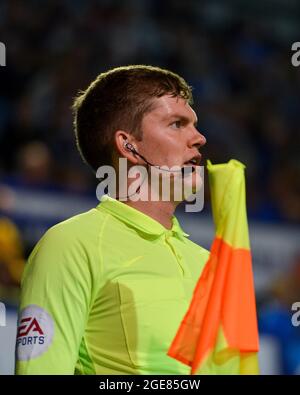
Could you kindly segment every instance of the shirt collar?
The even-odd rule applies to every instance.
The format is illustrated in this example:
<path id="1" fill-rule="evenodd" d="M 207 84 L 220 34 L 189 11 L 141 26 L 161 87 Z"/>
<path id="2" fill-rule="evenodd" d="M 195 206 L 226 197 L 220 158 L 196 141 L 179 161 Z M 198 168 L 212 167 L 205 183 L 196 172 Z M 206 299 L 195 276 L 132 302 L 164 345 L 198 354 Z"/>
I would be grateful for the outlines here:
<path id="1" fill-rule="evenodd" d="M 173 214 L 172 219 L 172 228 L 169 230 L 167 229 L 157 221 L 145 214 L 136 209 L 129 206 L 124 203 L 117 200 L 113 198 L 108 195 L 103 195 L 100 200 L 100 202 L 97 209 L 106 211 L 123 222 L 129 224 L 145 233 L 153 235 L 158 237 L 164 235 L 174 235 L 183 241 L 189 235 L 183 231 L 177 219 Z"/>

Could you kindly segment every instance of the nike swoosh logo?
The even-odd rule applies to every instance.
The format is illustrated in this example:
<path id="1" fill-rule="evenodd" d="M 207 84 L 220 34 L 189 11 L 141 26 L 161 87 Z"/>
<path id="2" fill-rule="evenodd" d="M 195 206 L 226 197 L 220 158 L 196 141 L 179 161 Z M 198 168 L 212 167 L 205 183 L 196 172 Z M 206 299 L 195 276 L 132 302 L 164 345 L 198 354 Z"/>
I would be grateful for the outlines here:
<path id="1" fill-rule="evenodd" d="M 130 266 L 138 261 L 142 258 L 144 257 L 142 256 L 138 256 L 128 261 L 127 261 L 123 264 L 123 268 L 124 267 Z"/>

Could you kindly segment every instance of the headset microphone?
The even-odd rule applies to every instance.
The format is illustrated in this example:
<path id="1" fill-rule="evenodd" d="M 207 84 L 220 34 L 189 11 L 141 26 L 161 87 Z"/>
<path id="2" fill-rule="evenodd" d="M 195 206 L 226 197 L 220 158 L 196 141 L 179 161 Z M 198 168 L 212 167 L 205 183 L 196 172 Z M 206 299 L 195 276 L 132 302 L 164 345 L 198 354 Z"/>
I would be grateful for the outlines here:
<path id="1" fill-rule="evenodd" d="M 137 152 L 133 145 L 130 143 L 125 141 L 124 143 L 124 147 L 128 150 L 132 152 L 137 155 L 143 160 L 150 166 L 156 167 L 162 171 L 165 171 L 173 173 L 174 172 L 181 172 L 183 176 L 186 176 L 194 172 L 195 170 L 196 169 L 192 166 L 187 166 L 183 167 L 179 170 L 171 170 L 160 168 L 160 166 L 156 165 L 153 164 L 146 160 L 146 158 Z"/>

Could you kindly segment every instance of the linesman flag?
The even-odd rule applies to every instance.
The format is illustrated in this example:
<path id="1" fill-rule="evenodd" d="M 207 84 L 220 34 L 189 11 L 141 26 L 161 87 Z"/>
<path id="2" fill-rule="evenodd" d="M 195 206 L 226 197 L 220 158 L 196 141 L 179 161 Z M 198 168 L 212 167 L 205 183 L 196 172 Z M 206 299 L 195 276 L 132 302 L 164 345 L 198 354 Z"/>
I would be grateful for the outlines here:
<path id="1" fill-rule="evenodd" d="M 227 164 L 212 165 L 209 160 L 207 165 L 216 235 L 212 245 L 209 258 L 195 288 L 190 306 L 168 351 L 168 355 L 192 367 L 191 374 L 258 374 L 258 355 L 259 345 L 254 287 L 246 210 L 244 165 L 236 160 L 230 160 Z"/>

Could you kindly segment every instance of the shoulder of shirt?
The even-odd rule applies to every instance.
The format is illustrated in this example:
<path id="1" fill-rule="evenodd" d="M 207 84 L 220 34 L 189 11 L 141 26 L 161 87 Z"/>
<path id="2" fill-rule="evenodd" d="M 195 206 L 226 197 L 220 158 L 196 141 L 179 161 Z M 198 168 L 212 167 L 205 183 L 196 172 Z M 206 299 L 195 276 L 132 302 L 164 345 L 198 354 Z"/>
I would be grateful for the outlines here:
<path id="1" fill-rule="evenodd" d="M 47 266 L 51 261 L 51 266 L 56 270 L 55 262 L 60 265 L 62 261 L 65 267 L 78 266 L 85 267 L 90 270 L 98 273 L 100 267 L 99 242 L 106 219 L 106 213 L 101 213 L 95 208 L 80 214 L 76 215 L 49 228 L 36 245 L 28 258 L 28 262 L 38 261 L 40 266 L 46 262 Z"/>
<path id="2" fill-rule="evenodd" d="M 48 244 L 52 242 L 57 243 L 62 247 L 69 248 L 73 246 L 89 247 L 96 246 L 102 229 L 104 225 L 106 214 L 101 212 L 95 208 L 92 209 L 83 213 L 76 215 L 49 228 L 43 236 L 38 244 L 42 244 L 45 242 Z"/>
<path id="3" fill-rule="evenodd" d="M 101 258 L 99 252 L 99 238 L 106 219 L 106 214 L 99 213 L 98 209 L 94 208 L 86 212 L 74 216 L 51 227 L 38 242 L 29 256 L 27 268 L 24 272 L 24 276 L 38 267 L 45 268 L 47 272 L 59 273 L 63 276 L 70 273 L 78 279 L 84 279 L 84 284 L 88 284 L 91 279 L 93 286 L 93 296 L 101 285 L 101 275 L 102 271 Z"/>

